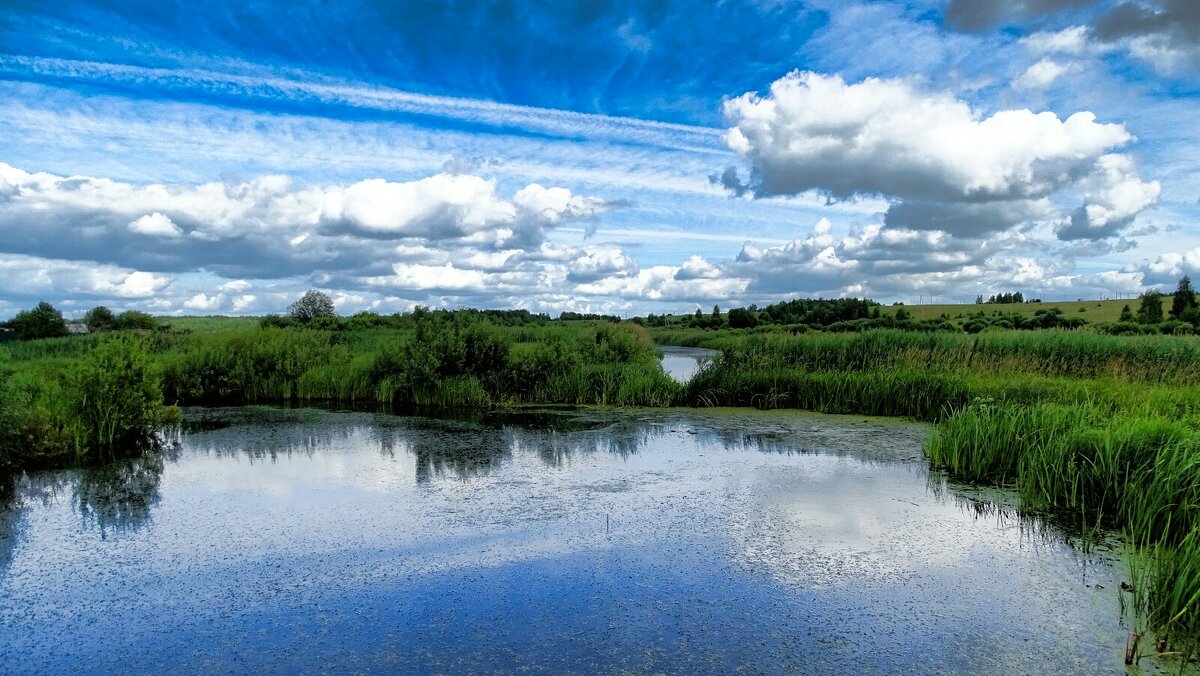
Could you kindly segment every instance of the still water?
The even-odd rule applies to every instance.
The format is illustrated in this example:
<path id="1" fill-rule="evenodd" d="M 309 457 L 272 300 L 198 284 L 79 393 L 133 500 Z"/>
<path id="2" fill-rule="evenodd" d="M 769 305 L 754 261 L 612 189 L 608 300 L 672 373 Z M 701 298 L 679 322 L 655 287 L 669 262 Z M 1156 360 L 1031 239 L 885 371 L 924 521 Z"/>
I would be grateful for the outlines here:
<path id="1" fill-rule="evenodd" d="M 673 411 L 551 412 L 454 420 L 298 409 L 188 409 L 179 447 L 161 458 L 97 470 L 35 474 L 7 486 L 0 509 L 0 672 L 392 672 L 685 673 L 1107 673 L 1120 672 L 1124 639 L 1117 603 L 1120 569 L 1100 554 L 1084 555 L 1050 528 L 931 474 L 919 448 L 926 428 L 899 422 L 778 413 Z"/>
<path id="2" fill-rule="evenodd" d="M 693 377 L 700 368 L 720 354 L 717 350 L 691 347 L 657 346 L 663 356 L 661 362 L 663 370 L 670 376 L 678 382 L 685 383 Z"/>

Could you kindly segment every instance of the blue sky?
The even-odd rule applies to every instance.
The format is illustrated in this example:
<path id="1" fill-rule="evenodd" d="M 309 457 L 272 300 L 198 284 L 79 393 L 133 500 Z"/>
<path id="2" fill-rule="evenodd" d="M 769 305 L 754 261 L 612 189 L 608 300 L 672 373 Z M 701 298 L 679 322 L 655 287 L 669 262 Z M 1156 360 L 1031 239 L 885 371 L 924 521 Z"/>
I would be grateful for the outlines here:
<path id="1" fill-rule="evenodd" d="M 8 0 L 0 15 L 0 315 L 45 298 L 71 314 L 100 303 L 169 314 L 278 312 L 307 287 L 327 289 L 344 312 L 405 310 L 416 304 L 642 313 L 771 302 L 788 297 L 864 295 L 883 301 L 963 301 L 1009 289 L 1049 299 L 1109 297 L 1173 282 L 1200 269 L 1200 108 L 1200 12 L 1187 0 L 1100 2 L 1085 0 L 722 3 L 30 2 Z"/>

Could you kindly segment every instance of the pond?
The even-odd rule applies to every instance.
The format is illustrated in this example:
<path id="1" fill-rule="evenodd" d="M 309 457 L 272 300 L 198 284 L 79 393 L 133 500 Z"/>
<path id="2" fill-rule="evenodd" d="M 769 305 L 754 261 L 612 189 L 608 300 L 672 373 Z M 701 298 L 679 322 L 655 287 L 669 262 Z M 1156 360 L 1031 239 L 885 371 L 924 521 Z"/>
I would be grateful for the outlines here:
<path id="1" fill-rule="evenodd" d="M 657 346 L 663 355 L 661 362 L 663 370 L 678 382 L 685 383 L 705 364 L 720 354 L 719 351 L 708 349 L 691 347 Z"/>
<path id="2" fill-rule="evenodd" d="M 449 419 L 256 407 L 187 410 L 179 447 L 161 457 L 95 470 L 30 474 L 7 486 L 0 512 L 0 662 L 4 672 L 260 672 L 333 671 L 607 673 L 860 672 L 1086 673 L 1119 672 L 1126 635 L 1116 599 L 1122 571 L 1097 549 L 1084 555 L 1051 526 L 1016 514 L 1003 491 L 985 498 L 930 471 L 920 449 L 924 426 L 885 420 L 738 411 L 555 411 Z"/>

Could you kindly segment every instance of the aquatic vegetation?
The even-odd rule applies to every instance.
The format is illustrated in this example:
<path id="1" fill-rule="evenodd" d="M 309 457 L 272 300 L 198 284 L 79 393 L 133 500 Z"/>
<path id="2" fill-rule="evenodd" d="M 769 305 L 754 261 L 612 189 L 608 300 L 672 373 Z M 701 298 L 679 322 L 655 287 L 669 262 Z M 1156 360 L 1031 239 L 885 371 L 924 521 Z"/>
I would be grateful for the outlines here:
<path id="1" fill-rule="evenodd" d="M 659 368 L 657 348 L 641 326 L 603 321 L 550 325 L 526 322 L 523 316 L 499 318 L 510 325 L 497 324 L 482 313 L 428 312 L 404 317 L 403 328 L 382 325 L 361 329 L 300 327 L 276 328 L 240 323 L 225 331 L 159 332 L 134 338 L 127 333 L 13 343 L 0 367 L 0 465 L 11 467 L 54 466 L 89 463 L 137 453 L 152 443 L 156 431 L 169 420 L 175 404 L 327 403 L 376 405 L 395 410 L 418 408 L 489 408 L 528 403 L 629 406 L 667 406 L 674 402 L 680 387 Z"/>
<path id="2" fill-rule="evenodd" d="M 931 463 L 964 480 L 1012 485 L 1020 492 L 1021 508 L 1062 515 L 1066 521 L 1121 530 L 1133 547 L 1129 606 L 1141 631 L 1153 632 L 1161 652 L 1172 645 L 1189 652 L 1200 638 L 1200 451 L 1200 343 L 1187 336 L 1119 337 L 1079 332 L 993 333 L 976 335 L 879 331 L 851 334 L 728 331 L 710 336 L 698 344 L 722 350 L 722 357 L 706 367 L 684 387 L 683 403 L 704 406 L 793 407 L 827 412 L 906 416 L 938 423 L 924 446 Z"/>
<path id="3" fill-rule="evenodd" d="M 52 358 L 29 363 L 12 359 L 0 373 L 0 467 L 40 467 L 98 463 L 138 455 L 157 444 L 157 431 L 178 420 L 178 410 L 163 404 L 158 367 L 140 339 L 128 336 L 88 343 L 94 348 L 79 359 Z"/>

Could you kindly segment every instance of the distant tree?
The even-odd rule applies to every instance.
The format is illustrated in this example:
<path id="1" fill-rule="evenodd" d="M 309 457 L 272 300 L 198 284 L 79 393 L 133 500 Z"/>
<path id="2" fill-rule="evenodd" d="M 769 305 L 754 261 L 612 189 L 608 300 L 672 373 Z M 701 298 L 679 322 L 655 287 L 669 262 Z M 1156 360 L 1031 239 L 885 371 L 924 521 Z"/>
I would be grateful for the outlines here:
<path id="1" fill-rule="evenodd" d="M 47 302 L 41 301 L 34 309 L 20 312 L 8 323 L 25 340 L 64 336 L 68 334 L 67 325 L 60 312 Z"/>
<path id="2" fill-rule="evenodd" d="M 718 305 L 714 305 L 712 311 L 712 319 L 719 319 L 721 314 L 720 309 Z"/>
<path id="3" fill-rule="evenodd" d="M 115 318 L 111 310 L 105 306 L 97 306 L 87 312 L 84 316 L 84 321 L 90 332 L 104 331 L 112 328 Z"/>
<path id="4" fill-rule="evenodd" d="M 1172 319 L 1182 319 L 1185 313 L 1189 310 L 1198 306 L 1196 295 L 1189 276 L 1184 276 L 1179 280 L 1177 288 L 1173 294 L 1172 306 L 1169 314 Z"/>
<path id="5" fill-rule="evenodd" d="M 333 317 L 335 313 L 333 301 L 327 294 L 316 290 L 309 290 L 299 299 L 289 306 L 288 315 L 299 323 L 307 323 L 319 317 Z"/>
<path id="6" fill-rule="evenodd" d="M 1132 322 L 1136 321 L 1135 316 L 1129 304 L 1125 304 L 1120 313 L 1119 322 Z"/>
<path id="7" fill-rule="evenodd" d="M 754 313 L 745 308 L 733 308 L 727 312 L 728 323 L 730 328 L 753 328 L 757 323 L 757 319 Z"/>
<path id="8" fill-rule="evenodd" d="M 694 314 L 695 319 L 699 320 L 703 319 L 703 313 L 702 311 L 698 306 Z"/>
<path id="9" fill-rule="evenodd" d="M 157 321 L 150 315 L 144 312 L 133 310 L 128 310 L 117 315 L 114 319 L 111 327 L 116 330 L 155 330 L 158 326 Z"/>
<path id="10" fill-rule="evenodd" d="M 267 314 L 260 319 L 260 327 L 265 328 L 286 328 L 292 325 L 293 321 L 289 318 L 275 314 Z"/>
<path id="11" fill-rule="evenodd" d="M 975 304 L 982 304 L 984 303 L 984 299 L 982 294 L 978 294 L 975 300 Z"/>
<path id="12" fill-rule="evenodd" d="M 1156 291 L 1149 291 L 1141 295 L 1141 303 L 1137 315 L 1137 319 L 1140 323 L 1147 324 L 1157 324 L 1163 321 L 1162 298 L 1162 294 Z"/>

